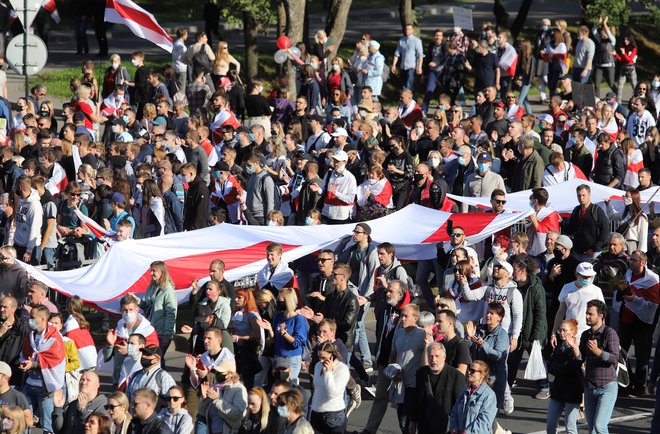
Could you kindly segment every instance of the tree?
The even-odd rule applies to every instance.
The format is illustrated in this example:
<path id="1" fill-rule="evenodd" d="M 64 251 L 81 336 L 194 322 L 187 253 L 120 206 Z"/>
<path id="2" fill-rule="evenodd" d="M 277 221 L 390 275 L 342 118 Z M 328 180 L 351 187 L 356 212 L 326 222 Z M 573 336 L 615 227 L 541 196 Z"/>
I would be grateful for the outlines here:
<path id="1" fill-rule="evenodd" d="M 508 23 L 510 15 L 506 9 L 504 0 L 494 0 L 493 12 L 496 20 L 496 26 L 498 31 L 509 30 L 514 40 L 520 34 L 526 22 L 529 11 L 534 0 L 523 0 L 519 8 L 516 18 L 510 28 Z"/>
<path id="2" fill-rule="evenodd" d="M 220 11 L 228 23 L 235 24 L 242 23 L 244 32 L 245 52 L 244 70 L 248 81 L 250 81 L 258 75 L 258 54 L 257 33 L 260 27 L 265 27 L 276 24 L 277 18 L 276 12 L 277 8 L 273 0 L 228 0 Z"/>
<path id="3" fill-rule="evenodd" d="M 631 0 L 581 0 L 582 19 L 587 23 L 597 23 L 599 17 L 609 16 L 608 24 L 618 27 L 627 24 L 631 15 L 631 7 L 630 9 Z M 660 9 L 657 5 L 657 2 L 653 0 L 637 0 L 648 11 L 650 20 L 656 27 L 660 25 Z"/>
<path id="4" fill-rule="evenodd" d="M 286 19 L 285 34 L 289 37 L 292 46 L 294 46 L 303 40 L 304 25 L 306 4 L 306 0 L 285 0 Z M 287 74 L 289 85 L 289 98 L 294 99 L 296 95 L 296 71 L 290 61 Z"/>
<path id="5" fill-rule="evenodd" d="M 341 44 L 346 29 L 349 11 L 353 0 L 332 0 L 327 14 L 325 30 L 328 37 L 336 42 L 336 47 L 338 49 Z M 336 49 L 330 56 L 330 58 L 334 57 L 337 51 Z"/>
<path id="6" fill-rule="evenodd" d="M 401 23 L 402 33 L 405 32 L 405 28 L 407 24 L 415 24 L 416 22 L 415 15 L 413 9 L 413 0 L 400 0 L 399 10 L 399 14 Z"/>

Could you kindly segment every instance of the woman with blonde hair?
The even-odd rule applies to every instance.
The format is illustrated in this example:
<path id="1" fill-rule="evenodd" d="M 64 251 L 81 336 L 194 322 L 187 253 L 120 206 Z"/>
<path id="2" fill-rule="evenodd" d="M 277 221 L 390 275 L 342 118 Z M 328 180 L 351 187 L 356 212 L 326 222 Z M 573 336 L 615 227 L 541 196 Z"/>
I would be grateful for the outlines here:
<path id="1" fill-rule="evenodd" d="M 237 365 L 241 370 L 240 375 L 246 387 L 252 388 L 254 384 L 255 375 L 263 369 L 259 361 L 258 355 L 264 344 L 264 332 L 259 323 L 261 319 L 252 290 L 245 288 L 238 288 L 235 290 L 234 303 L 234 312 L 228 328 L 232 338 Z"/>
<path id="2" fill-rule="evenodd" d="M 150 103 L 146 103 L 143 108 L 143 117 L 140 122 L 140 126 L 145 129 L 151 134 L 153 127 L 153 122 L 157 115 L 156 108 L 155 104 Z"/>
<path id="3" fill-rule="evenodd" d="M 21 434 L 25 433 L 27 429 L 27 425 L 25 417 L 24 410 L 16 406 L 5 406 L 2 412 L 2 434 Z"/>
<path id="4" fill-rule="evenodd" d="M 92 89 L 86 85 L 80 85 L 76 90 L 76 99 L 73 103 L 73 106 L 76 112 L 81 112 L 85 115 L 84 126 L 93 136 L 94 134 L 95 124 L 104 123 L 108 119 L 99 115 L 96 104 L 91 99 Z"/>
<path id="5" fill-rule="evenodd" d="M 230 67 L 232 64 L 240 75 L 241 64 L 229 53 L 228 43 L 225 41 L 220 41 L 217 46 L 215 58 L 213 62 L 211 76 L 214 85 L 223 77 L 227 76 Z"/>
<path id="6" fill-rule="evenodd" d="M 286 359 L 290 367 L 290 371 L 289 378 L 292 384 L 298 384 L 298 378 L 302 364 L 302 356 L 307 339 L 308 326 L 305 318 L 299 313 L 297 313 L 298 303 L 298 298 L 293 288 L 283 288 L 279 293 L 277 297 L 275 306 L 276 308 L 271 327 L 264 324 L 266 330 L 273 333 L 275 337 L 274 342 L 274 357 Z"/>
<path id="7" fill-rule="evenodd" d="M 644 167 L 643 155 L 641 150 L 637 148 L 632 139 L 628 138 L 622 141 L 620 145 L 622 152 L 626 159 L 626 170 L 622 184 L 623 189 L 636 188 L 639 186 L 639 180 L 638 173 L 640 169 Z"/>
<path id="8" fill-rule="evenodd" d="M 174 285 L 166 265 L 163 261 L 153 261 L 150 266 L 151 281 L 147 289 L 145 296 L 143 300 L 138 299 L 140 308 L 143 309 L 145 318 L 149 320 L 157 332 L 161 351 L 163 355 L 161 365 L 165 369 L 165 355 L 173 337 L 175 331 L 178 303 L 174 290 Z"/>
<path id="9" fill-rule="evenodd" d="M 129 411 L 129 402 L 127 396 L 122 392 L 117 391 L 108 396 L 105 408 L 112 420 L 112 425 L 111 430 L 112 434 L 127 434 L 132 417 Z"/>
<path id="10" fill-rule="evenodd" d="M 25 137 L 26 137 L 24 132 L 19 130 L 14 130 L 13 135 L 12 144 L 13 142 L 13 147 L 15 151 L 15 155 L 19 155 L 24 147 L 26 146 Z"/>
<path id="11" fill-rule="evenodd" d="M 199 405 L 207 408 L 205 415 L 208 432 L 236 433 L 240 427 L 247 410 L 248 395 L 246 387 L 241 383 L 240 378 L 236 370 L 237 362 L 226 357 L 219 362 L 214 368 L 215 374 L 215 384 L 208 382 L 201 382 L 200 387 L 201 397 Z"/>
<path id="12" fill-rule="evenodd" d="M 601 110 L 601 115 L 598 119 L 598 128 L 600 132 L 610 135 L 611 141 L 616 141 L 616 137 L 619 130 L 619 126 L 616 119 L 614 115 L 613 108 L 607 104 L 603 104 Z"/>
<path id="13" fill-rule="evenodd" d="M 267 151 L 265 168 L 267 172 L 277 180 L 281 179 L 283 177 L 283 173 L 287 168 L 287 163 L 286 150 L 283 141 L 279 137 L 271 136 L 267 142 L 266 149 Z"/>
<path id="14" fill-rule="evenodd" d="M 49 100 L 45 100 L 40 103 L 40 110 L 38 114 L 40 118 L 48 118 L 50 121 L 50 131 L 56 133 L 57 133 L 58 129 L 57 119 L 55 117 L 55 111 L 53 103 Z"/>
<path id="15" fill-rule="evenodd" d="M 489 377 L 490 372 L 489 367 L 485 362 L 478 360 L 474 360 L 468 369 L 468 386 L 464 389 L 450 413 L 450 420 L 449 431 L 453 433 L 489 433 L 494 432 L 492 428 L 497 414 L 497 399 L 495 393 L 491 388 L 492 383 Z"/>
<path id="16" fill-rule="evenodd" d="M 28 114 L 35 114 L 33 105 L 24 97 L 20 97 L 17 101 L 17 105 L 18 109 L 14 115 L 12 124 L 15 131 L 20 130 L 24 130 L 26 126 L 23 122 L 24 116 Z"/>
<path id="17" fill-rule="evenodd" d="M 284 226 L 285 220 L 282 212 L 278 210 L 272 210 L 267 214 L 267 218 L 266 218 L 268 227 L 269 226 Z"/>
<path id="18" fill-rule="evenodd" d="M 248 394 L 248 411 L 238 431 L 238 434 L 260 434 L 265 432 L 268 427 L 269 416 L 271 411 L 269 402 L 269 398 L 264 390 L 260 387 L 255 387 L 250 390 Z"/>

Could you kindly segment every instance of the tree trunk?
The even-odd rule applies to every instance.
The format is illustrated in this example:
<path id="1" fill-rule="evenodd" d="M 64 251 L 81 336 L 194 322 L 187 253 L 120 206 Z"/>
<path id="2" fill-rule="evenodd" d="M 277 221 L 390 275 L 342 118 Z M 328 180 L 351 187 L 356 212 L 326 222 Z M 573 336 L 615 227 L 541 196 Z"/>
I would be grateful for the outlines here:
<path id="1" fill-rule="evenodd" d="M 329 57 L 329 61 L 335 56 L 340 46 L 346 30 L 348 15 L 352 2 L 352 0 L 332 0 L 327 16 L 325 29 L 327 36 L 336 42 L 336 48 Z"/>
<path id="2" fill-rule="evenodd" d="M 512 37 L 512 41 L 516 39 L 522 30 L 524 26 L 530 9 L 532 4 L 533 0 L 524 0 L 521 4 L 517 15 L 510 29 Z"/>
<path id="3" fill-rule="evenodd" d="M 493 11 L 496 21 L 496 25 L 497 31 L 501 31 L 507 29 L 508 29 L 508 23 L 509 15 L 506 10 L 505 5 L 505 0 L 495 0 L 494 3 Z"/>
<path id="4" fill-rule="evenodd" d="M 286 8 L 284 0 L 277 0 L 277 36 L 280 36 L 285 33 L 287 24 Z"/>
<path id="5" fill-rule="evenodd" d="M 287 17 L 286 22 L 286 33 L 291 41 L 291 45 L 294 46 L 303 40 L 306 3 L 306 0 L 285 0 L 286 13 Z M 296 70 L 289 61 L 289 65 L 287 75 L 289 83 L 289 97 L 292 101 L 295 100 L 296 94 Z"/>
<path id="6" fill-rule="evenodd" d="M 415 24 L 415 16 L 413 10 L 413 0 L 400 0 L 399 10 L 402 32 L 403 33 L 405 32 L 405 28 L 407 24 Z"/>
<path id="7" fill-rule="evenodd" d="M 258 55 L 257 32 L 257 25 L 255 17 L 251 14 L 245 11 L 244 10 L 243 15 L 244 38 L 245 50 L 246 76 L 249 84 L 258 74 Z"/>

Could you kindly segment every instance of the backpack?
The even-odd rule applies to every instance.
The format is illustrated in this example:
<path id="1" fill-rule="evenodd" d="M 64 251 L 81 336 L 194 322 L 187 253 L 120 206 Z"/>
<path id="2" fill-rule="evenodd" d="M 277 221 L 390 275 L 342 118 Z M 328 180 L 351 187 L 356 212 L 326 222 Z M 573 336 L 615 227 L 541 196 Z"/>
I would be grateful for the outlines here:
<path id="1" fill-rule="evenodd" d="M 212 70 L 212 63 L 206 51 L 206 43 L 200 47 L 200 48 L 193 56 L 192 61 L 193 71 L 198 71 L 200 70 L 204 72 L 204 74 L 209 74 Z"/>
<path id="2" fill-rule="evenodd" d="M 617 378 L 617 382 L 620 387 L 628 387 L 630 384 L 630 374 L 628 368 L 628 353 L 624 349 L 620 347 L 617 367 L 616 368 Z M 608 330 L 610 327 L 606 325 L 600 338 L 599 345 L 600 348 L 604 348 L 604 339 Z"/>
<path id="3" fill-rule="evenodd" d="M 415 286 L 414 282 L 412 278 L 407 272 L 408 271 L 404 269 L 406 272 L 407 277 L 406 284 L 410 293 L 412 297 L 413 296 L 417 295 L 415 290 Z M 396 277 L 396 273 L 397 269 L 402 268 L 403 268 L 403 265 L 399 264 L 390 271 L 390 275 L 392 275 L 395 279 Z"/>
<path id="4" fill-rule="evenodd" d="M 381 78 L 384 85 L 388 80 L 390 75 L 390 68 L 385 62 L 381 74 Z"/>

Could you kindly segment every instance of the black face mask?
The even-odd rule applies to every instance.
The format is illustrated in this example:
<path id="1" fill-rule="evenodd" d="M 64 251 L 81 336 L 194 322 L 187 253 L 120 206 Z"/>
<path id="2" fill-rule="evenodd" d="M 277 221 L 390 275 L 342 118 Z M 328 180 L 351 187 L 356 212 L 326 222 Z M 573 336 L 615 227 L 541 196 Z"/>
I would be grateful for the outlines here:
<path id="1" fill-rule="evenodd" d="M 277 375 L 280 380 L 287 381 L 289 378 L 289 372 L 285 370 L 281 370 L 277 372 Z"/>
<path id="2" fill-rule="evenodd" d="M 153 359 L 148 359 L 144 357 L 141 357 L 140 362 L 142 367 L 145 368 L 149 368 L 153 363 Z"/>
<path id="3" fill-rule="evenodd" d="M 224 383 L 226 380 L 227 379 L 225 374 L 223 373 L 216 372 L 216 382 L 220 383 Z"/>
<path id="4" fill-rule="evenodd" d="M 553 252 L 552 252 L 556 260 L 558 261 L 562 260 L 563 256 L 563 253 L 558 250 L 559 249 L 554 249 Z"/>
<path id="5" fill-rule="evenodd" d="M 420 182 L 424 179 L 425 175 L 423 174 L 414 174 L 414 182 L 418 184 Z"/>
<path id="6" fill-rule="evenodd" d="M 286 303 L 285 301 L 277 300 L 276 303 L 276 310 L 281 311 L 285 311 L 286 309 Z"/>
<path id="7" fill-rule="evenodd" d="M 200 328 L 203 330 L 209 329 L 208 328 L 212 325 L 208 322 L 202 322 L 200 324 Z"/>

